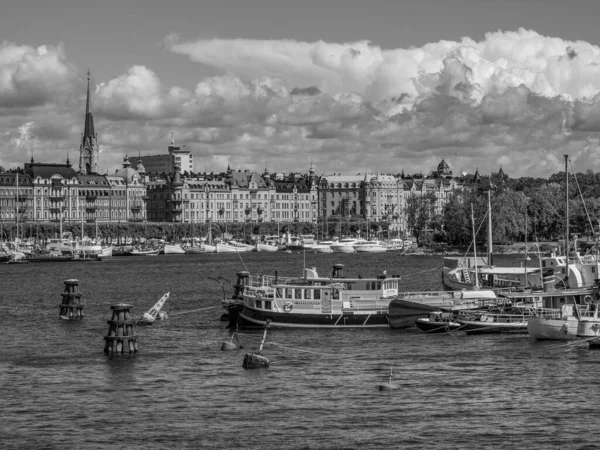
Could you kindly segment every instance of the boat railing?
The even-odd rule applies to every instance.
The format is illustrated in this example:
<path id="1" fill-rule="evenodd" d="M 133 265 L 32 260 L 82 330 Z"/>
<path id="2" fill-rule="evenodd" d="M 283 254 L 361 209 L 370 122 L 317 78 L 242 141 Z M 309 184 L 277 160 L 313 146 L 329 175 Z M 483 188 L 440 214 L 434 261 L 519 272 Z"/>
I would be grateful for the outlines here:
<path id="1" fill-rule="evenodd" d="M 396 298 L 403 299 L 408 298 L 412 298 L 417 297 L 415 298 L 440 297 L 446 297 L 449 299 L 455 299 L 453 292 L 461 292 L 459 291 L 409 291 L 407 292 L 400 292 Z"/>

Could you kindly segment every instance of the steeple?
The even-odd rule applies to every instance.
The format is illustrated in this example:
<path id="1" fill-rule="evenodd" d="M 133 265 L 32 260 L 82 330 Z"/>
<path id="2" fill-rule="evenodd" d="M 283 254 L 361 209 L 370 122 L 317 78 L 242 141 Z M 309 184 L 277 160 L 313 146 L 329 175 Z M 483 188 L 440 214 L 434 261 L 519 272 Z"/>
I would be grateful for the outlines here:
<path id="1" fill-rule="evenodd" d="M 87 88 L 86 107 L 86 111 L 84 131 L 84 139 L 87 137 L 95 137 L 93 118 L 91 111 L 90 104 L 90 71 L 88 68 L 87 77 Z"/>
<path id="2" fill-rule="evenodd" d="M 91 111 L 90 77 L 90 71 L 88 68 L 87 77 L 87 85 L 86 108 L 84 127 L 84 131 L 81 137 L 79 165 L 80 166 L 79 171 L 80 174 L 94 174 L 99 172 L 99 149 L 97 143 L 97 135 L 94 128 L 93 117 Z"/>

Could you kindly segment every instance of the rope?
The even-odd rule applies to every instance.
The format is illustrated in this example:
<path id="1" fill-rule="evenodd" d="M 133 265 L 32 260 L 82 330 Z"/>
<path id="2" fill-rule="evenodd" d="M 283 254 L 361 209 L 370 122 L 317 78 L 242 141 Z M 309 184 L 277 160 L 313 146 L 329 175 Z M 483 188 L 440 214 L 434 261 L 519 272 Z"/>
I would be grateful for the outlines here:
<path id="1" fill-rule="evenodd" d="M 176 313 L 169 313 L 169 317 L 177 316 L 179 315 L 186 314 L 194 312 L 203 311 L 213 309 L 221 306 L 219 305 L 209 307 L 196 309 L 194 310 L 184 311 Z"/>
<path id="2" fill-rule="evenodd" d="M 280 344 L 275 342 L 270 342 L 270 344 L 276 346 L 284 348 L 301 352 L 310 353 L 324 356 L 341 358 L 339 357 L 341 356 L 337 355 L 313 351 L 309 350 L 305 350 Z M 351 358 L 355 358 L 355 356 L 351 356 Z M 269 342 L 265 343 L 269 345 Z"/>
<path id="3" fill-rule="evenodd" d="M 249 271 L 246 266 L 242 258 L 240 253 L 237 249 L 236 247 L 236 252 L 238 255 L 247 273 L 248 272 L 249 274 Z"/>

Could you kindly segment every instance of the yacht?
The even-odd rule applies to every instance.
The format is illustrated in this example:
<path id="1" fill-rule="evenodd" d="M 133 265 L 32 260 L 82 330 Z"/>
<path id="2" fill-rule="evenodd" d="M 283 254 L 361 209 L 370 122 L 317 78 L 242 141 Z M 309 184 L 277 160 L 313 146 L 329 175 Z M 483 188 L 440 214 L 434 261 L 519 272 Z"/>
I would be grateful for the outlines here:
<path id="1" fill-rule="evenodd" d="M 232 240 L 227 242 L 220 242 L 216 244 L 216 253 L 231 253 L 248 252 L 254 250 L 254 246 L 249 245 L 245 244 Z"/>
<path id="2" fill-rule="evenodd" d="M 359 243 L 364 242 L 364 240 L 355 238 L 343 238 L 336 243 L 330 246 L 333 252 L 349 253 L 355 253 L 354 245 Z"/>
<path id="3" fill-rule="evenodd" d="M 355 252 L 360 253 L 364 252 L 373 253 L 377 253 L 386 252 L 388 249 L 383 242 L 375 240 L 367 241 L 357 243 L 353 247 Z"/>
<path id="4" fill-rule="evenodd" d="M 320 241 L 312 247 L 312 251 L 315 253 L 332 253 L 333 251 L 331 247 L 333 245 L 337 242 L 335 241 Z"/>

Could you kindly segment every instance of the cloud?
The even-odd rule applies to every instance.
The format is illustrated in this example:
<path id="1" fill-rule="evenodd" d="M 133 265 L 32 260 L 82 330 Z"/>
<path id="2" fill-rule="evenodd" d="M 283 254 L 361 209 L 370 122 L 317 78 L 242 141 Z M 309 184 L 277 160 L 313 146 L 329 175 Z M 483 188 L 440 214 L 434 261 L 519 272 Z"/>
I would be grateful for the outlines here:
<path id="1" fill-rule="evenodd" d="M 63 45 L 51 46 L 43 45 L 36 48 L 25 45 L 18 45 L 4 40 L 0 46 L 0 109 L 19 108 L 26 108 L 44 105 L 58 98 L 60 94 L 69 89 L 76 77 L 76 69 L 66 58 Z"/>

